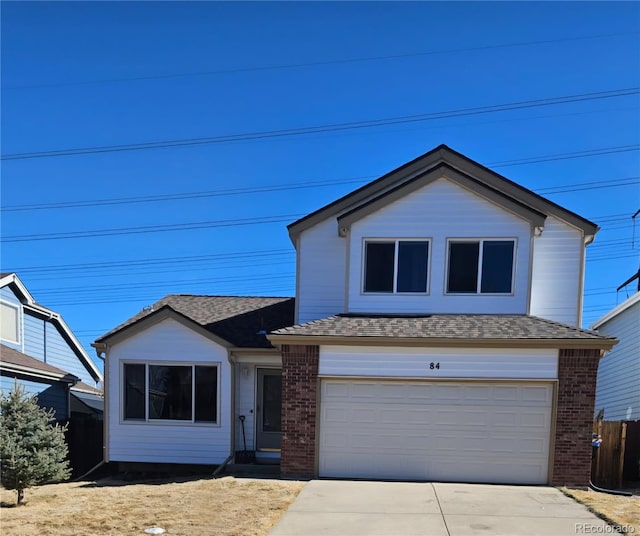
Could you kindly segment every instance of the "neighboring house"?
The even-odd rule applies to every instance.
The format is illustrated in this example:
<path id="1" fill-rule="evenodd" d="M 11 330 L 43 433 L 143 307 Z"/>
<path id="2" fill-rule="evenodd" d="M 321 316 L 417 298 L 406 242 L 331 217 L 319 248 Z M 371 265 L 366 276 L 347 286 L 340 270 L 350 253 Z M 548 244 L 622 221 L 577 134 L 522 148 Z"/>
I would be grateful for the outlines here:
<path id="1" fill-rule="evenodd" d="M 37 303 L 15 273 L 2 273 L 0 277 L 0 389 L 4 392 L 10 391 L 16 382 L 24 387 L 26 392 L 37 396 L 40 406 L 55 410 L 55 418 L 60 421 L 68 421 L 74 412 L 84 413 L 89 412 L 101 417 L 103 403 L 101 391 L 103 375 L 59 314 Z"/>
<path id="2" fill-rule="evenodd" d="M 595 224 L 527 190 L 443 145 L 288 226 L 297 255 L 296 301 L 274 298 L 241 298 L 169 296 L 96 341 L 95 348 L 105 357 L 107 419 L 106 460 L 121 462 L 220 463 L 243 447 L 239 418 L 243 415 L 248 447 L 263 458 L 280 458 L 283 476 L 403 479 L 586 486 L 590 474 L 591 434 L 596 373 L 600 357 L 616 343 L 614 338 L 580 329 L 585 251 L 598 229 Z M 259 301 L 286 308 L 292 317 L 273 315 Z M 219 331 L 226 321 L 234 329 Z"/>
<path id="3" fill-rule="evenodd" d="M 602 412 L 604 420 L 610 421 L 633 420 L 640 420 L 640 290 L 592 324 L 591 328 L 604 334 L 616 337 L 620 342 L 600 363 L 598 371 L 595 406 L 595 413 Z"/>
<path id="4" fill-rule="evenodd" d="M 103 397 L 102 392 L 102 374 L 60 315 L 52 310 L 36 303 L 33 297 L 15 273 L 2 273 L 0 277 L 0 390 L 6 394 L 17 384 L 23 387 L 26 393 L 37 396 L 39 406 L 54 410 L 55 420 L 69 424 L 66 436 L 73 476 L 79 476 L 97 464 L 102 458 Z"/>

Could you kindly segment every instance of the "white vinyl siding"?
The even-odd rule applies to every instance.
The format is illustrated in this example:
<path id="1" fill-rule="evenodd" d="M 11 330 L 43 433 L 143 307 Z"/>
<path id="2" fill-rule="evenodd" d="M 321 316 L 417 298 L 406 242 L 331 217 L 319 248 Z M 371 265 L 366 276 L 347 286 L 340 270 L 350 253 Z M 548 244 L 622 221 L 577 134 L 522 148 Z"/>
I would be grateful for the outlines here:
<path id="1" fill-rule="evenodd" d="M 303 232 L 299 238 L 298 251 L 297 311 L 296 323 L 302 323 L 330 316 L 344 311 L 345 291 L 346 256 L 346 239 L 339 237 L 335 219 L 329 219 Z"/>
<path id="2" fill-rule="evenodd" d="M 576 229 L 552 217 L 547 217 L 542 234 L 534 238 L 530 314 L 578 327 L 580 317 L 579 302 L 583 287 L 583 274 L 581 268 L 581 256 L 584 248 L 582 233 Z"/>
<path id="3" fill-rule="evenodd" d="M 257 380 L 257 369 L 282 369 L 281 354 L 265 355 L 256 355 L 244 354 L 237 358 L 235 380 L 236 389 L 235 394 L 235 450 L 244 450 L 244 443 L 241 424 L 239 419 L 240 414 L 245 416 L 245 431 L 247 450 L 256 450 L 255 441 L 256 424 L 255 420 L 256 408 Z"/>
<path id="4" fill-rule="evenodd" d="M 364 377 L 380 378 L 385 377 L 408 378 L 446 378 L 557 379 L 558 350 L 549 349 L 507 349 L 485 348 L 414 348 L 392 347 L 320 346 L 319 376 Z M 439 368 L 435 368 L 435 364 L 439 364 Z"/>
<path id="5" fill-rule="evenodd" d="M 325 477 L 477 482 L 520 484 L 547 484 L 553 393 L 553 383 L 526 384 L 522 383 L 469 381 L 465 382 L 369 381 L 325 380 L 321 381 L 319 460 L 319 475 Z"/>
<path id="6" fill-rule="evenodd" d="M 616 337 L 620 342 L 600 360 L 598 371 L 595 407 L 596 413 L 603 408 L 605 420 L 640 420 L 640 300 L 598 327 L 600 333 Z"/>
<path id="7" fill-rule="evenodd" d="M 226 348 L 186 327 L 173 319 L 166 319 L 114 345 L 109 351 L 107 360 L 108 374 L 108 449 L 109 461 L 200 464 L 218 464 L 224 462 L 231 450 L 231 372 Z M 122 365 L 126 362 L 157 362 L 212 365 L 219 364 L 219 423 L 215 426 L 205 423 L 161 422 L 148 423 L 122 420 L 121 402 L 122 398 Z"/>
<path id="8" fill-rule="evenodd" d="M 349 260 L 348 299 L 347 312 L 433 313 L 527 313 L 528 302 L 531 226 L 528 222 L 479 196 L 445 179 L 440 179 L 352 224 L 350 236 Z M 446 295 L 446 277 L 447 241 L 449 239 L 484 238 L 493 240 L 516 239 L 516 249 L 514 253 L 516 261 L 513 283 L 513 293 L 509 295 Z M 366 239 L 398 238 L 419 240 L 430 237 L 429 265 L 430 295 L 393 295 L 367 294 L 362 292 L 362 275 L 363 247 Z"/>

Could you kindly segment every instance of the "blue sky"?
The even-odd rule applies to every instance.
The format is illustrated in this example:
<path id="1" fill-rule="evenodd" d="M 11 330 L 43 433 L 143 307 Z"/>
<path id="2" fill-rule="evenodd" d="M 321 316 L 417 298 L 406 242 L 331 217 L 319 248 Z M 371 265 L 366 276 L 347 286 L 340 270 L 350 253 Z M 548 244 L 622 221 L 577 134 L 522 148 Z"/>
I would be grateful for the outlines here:
<path id="1" fill-rule="evenodd" d="M 626 297 L 614 289 L 639 268 L 640 220 L 636 225 L 634 245 L 631 215 L 640 208 L 640 2 L 340 3 L 2 2 L 2 229 L 1 270 L 16 271 L 39 302 L 60 312 L 87 348 L 95 338 L 167 293 L 294 295 L 295 258 L 285 225 L 442 143 L 601 225 L 602 229 L 588 251 L 584 321 L 587 325 Z M 361 122 L 407 117 L 412 120 L 367 126 Z M 174 141 L 180 146 L 147 148 L 139 144 Z M 322 127 L 286 135 L 274 131 Z M 206 143 L 179 145 L 202 137 Z M 326 126 L 351 123 L 340 131 Z"/>

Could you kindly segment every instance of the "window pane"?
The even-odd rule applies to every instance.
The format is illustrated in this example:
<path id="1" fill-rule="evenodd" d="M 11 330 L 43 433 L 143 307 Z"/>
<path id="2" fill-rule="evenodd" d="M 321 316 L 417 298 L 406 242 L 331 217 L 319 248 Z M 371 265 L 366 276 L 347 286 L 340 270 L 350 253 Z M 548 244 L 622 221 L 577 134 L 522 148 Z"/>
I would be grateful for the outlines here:
<path id="1" fill-rule="evenodd" d="M 427 288 L 428 245 L 428 242 L 410 241 L 401 241 L 398 247 L 398 263 L 397 286 L 397 292 L 426 292 Z"/>
<path id="2" fill-rule="evenodd" d="M 124 397 L 124 419 L 145 419 L 145 364 L 124 364 L 124 382 L 125 386 Z"/>
<path id="3" fill-rule="evenodd" d="M 454 293 L 458 292 L 463 293 L 477 293 L 477 287 L 478 262 L 479 250 L 479 242 L 451 242 L 449 245 L 449 268 L 447 288 L 447 292 Z"/>
<path id="4" fill-rule="evenodd" d="M 195 421 L 200 422 L 216 422 L 217 414 L 217 367 L 213 366 L 195 366 Z"/>
<path id="5" fill-rule="evenodd" d="M 486 293 L 511 293 L 512 289 L 513 256 L 514 252 L 514 241 L 485 241 L 483 244 L 483 257 L 481 287 L 481 292 Z"/>
<path id="6" fill-rule="evenodd" d="M 395 243 L 391 242 L 368 242 L 366 246 L 365 273 L 365 277 L 364 292 L 392 292 L 393 290 Z"/>
<path id="7" fill-rule="evenodd" d="M 165 366 L 149 365 L 149 419 L 184 420 L 192 420 L 192 368 L 188 366 Z"/>
<path id="8" fill-rule="evenodd" d="M 282 385 L 282 376 L 279 374 L 269 374 L 264 376 L 263 381 L 263 407 L 262 430 L 266 432 L 281 432 L 281 407 Z"/>
<path id="9" fill-rule="evenodd" d="M 18 310 L 4 303 L 0 303 L 0 322 L 1 330 L 0 337 L 8 341 L 19 342 L 18 327 Z"/>

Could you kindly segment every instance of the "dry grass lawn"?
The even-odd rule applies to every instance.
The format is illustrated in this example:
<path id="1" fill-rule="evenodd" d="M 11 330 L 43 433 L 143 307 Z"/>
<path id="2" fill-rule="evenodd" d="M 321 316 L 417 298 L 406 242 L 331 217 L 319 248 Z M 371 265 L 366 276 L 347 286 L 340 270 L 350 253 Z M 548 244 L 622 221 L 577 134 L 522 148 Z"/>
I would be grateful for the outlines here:
<path id="1" fill-rule="evenodd" d="M 3 536 L 24 536 L 34 534 L 52 536 L 88 534 L 115 535 L 144 535 L 145 528 L 162 527 L 169 534 L 190 536 L 205 535 L 265 535 L 281 516 L 303 487 L 302 482 L 224 477 L 217 479 L 183 479 L 168 481 L 125 482 L 109 479 L 99 481 L 55 484 L 25 490 L 25 506 L 14 507 L 16 493 L 1 489 L 0 532 Z"/>
<path id="2" fill-rule="evenodd" d="M 565 493 L 585 505 L 597 514 L 601 514 L 609 521 L 622 526 L 630 526 L 629 533 L 640 534 L 640 495 L 636 495 L 629 497 L 619 496 L 596 492 L 590 489 L 586 491 L 579 490 L 563 489 Z"/>

